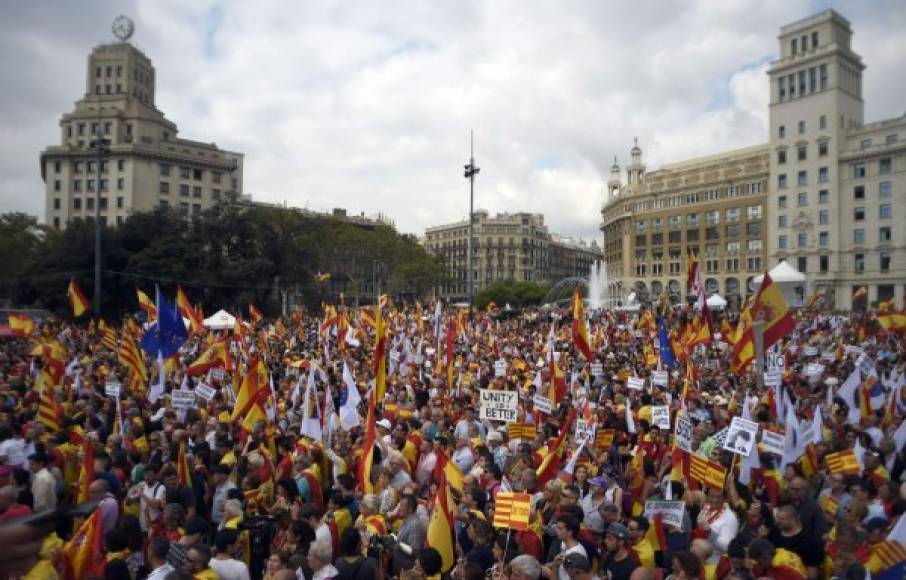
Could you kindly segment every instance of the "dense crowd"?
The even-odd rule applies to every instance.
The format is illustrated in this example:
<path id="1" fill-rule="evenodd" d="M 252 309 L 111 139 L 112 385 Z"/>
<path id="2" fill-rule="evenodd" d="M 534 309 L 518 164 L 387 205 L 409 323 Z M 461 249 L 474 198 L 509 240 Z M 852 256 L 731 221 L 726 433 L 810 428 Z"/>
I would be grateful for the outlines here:
<path id="1" fill-rule="evenodd" d="M 47 320 L 30 337 L 0 341 L 0 569 L 14 577 L 178 578 L 349 580 L 400 578 L 611 580 L 724 580 L 881 577 L 902 563 L 906 500 L 906 364 L 902 331 L 883 329 L 870 313 L 833 313 L 817 308 L 796 313 L 795 328 L 771 347 L 772 373 L 757 381 L 750 364 L 738 369 L 738 314 L 714 324 L 710 338 L 690 347 L 683 334 L 693 312 L 674 307 L 638 312 L 595 312 L 589 317 L 587 334 L 592 361 L 575 346 L 571 308 L 504 315 L 387 305 L 382 312 L 326 307 L 324 317 L 289 316 L 191 336 L 170 360 L 142 354 L 145 378 L 123 361 L 123 343 L 141 336 L 137 326 Z M 482 419 L 481 388 L 517 392 L 516 416 L 505 422 Z M 499 525 L 498 496 L 529 503 L 527 525 Z M 757 432 L 730 431 L 736 417 L 757 424 Z M 15 520 L 40 512 L 54 516 L 24 524 Z M 679 426 L 690 428 L 688 444 L 678 441 Z M 88 500 L 93 512 L 66 513 Z M 177 391 L 197 394 L 189 406 Z"/>

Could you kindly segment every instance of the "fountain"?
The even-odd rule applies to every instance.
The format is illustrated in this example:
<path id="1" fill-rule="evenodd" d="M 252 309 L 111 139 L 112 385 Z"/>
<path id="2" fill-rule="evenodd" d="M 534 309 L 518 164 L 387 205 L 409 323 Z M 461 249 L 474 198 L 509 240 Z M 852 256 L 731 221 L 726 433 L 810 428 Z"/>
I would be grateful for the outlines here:
<path id="1" fill-rule="evenodd" d="M 606 262 L 596 261 L 590 268 L 588 283 L 588 293 L 587 298 L 590 310 L 599 310 L 606 305 L 610 306 L 609 283 Z"/>

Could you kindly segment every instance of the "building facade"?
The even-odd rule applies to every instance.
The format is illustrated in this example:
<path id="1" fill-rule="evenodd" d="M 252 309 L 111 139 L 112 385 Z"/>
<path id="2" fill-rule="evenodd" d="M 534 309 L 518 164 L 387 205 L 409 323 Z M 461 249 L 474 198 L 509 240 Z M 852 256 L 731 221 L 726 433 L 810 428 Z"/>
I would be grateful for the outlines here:
<path id="1" fill-rule="evenodd" d="M 62 229 L 71 219 L 94 218 L 96 202 L 100 207 L 100 218 L 103 223 L 121 224 L 132 211 L 149 211 L 158 206 L 171 206 L 186 215 L 193 215 L 229 196 L 242 195 L 243 154 L 219 149 L 216 145 L 179 138 L 176 124 L 166 118 L 155 106 L 156 72 L 149 58 L 127 41 L 95 47 L 88 58 L 85 93 L 72 112 L 64 114 L 60 122 L 60 144 L 47 147 L 40 155 L 40 169 L 46 192 L 45 221 L 49 225 Z M 99 136 L 109 141 L 109 153 L 102 158 L 98 177 L 98 155 L 91 142 Z"/>
<path id="2" fill-rule="evenodd" d="M 587 245 L 553 235 L 546 228 L 543 215 L 530 213 L 505 213 L 492 216 L 485 210 L 474 211 L 473 233 L 473 266 L 474 288 L 476 293 L 493 283 L 506 281 L 545 284 L 554 283 L 564 278 L 576 276 L 587 277 L 593 263 L 602 259 L 602 253 L 596 244 Z M 443 257 L 447 268 L 448 282 L 437 289 L 437 296 L 449 300 L 466 300 L 468 295 L 467 270 L 468 220 L 428 228 L 422 241 L 429 252 Z"/>
<path id="3" fill-rule="evenodd" d="M 865 125 L 861 75 L 865 67 L 860 56 L 852 50 L 850 23 L 831 9 L 781 28 L 779 36 L 780 56 L 770 67 L 770 134 L 771 172 L 768 208 L 770 266 L 783 259 L 807 275 L 812 287 L 825 294 L 830 304 L 840 309 L 865 306 L 864 302 L 854 305 L 852 298 L 857 288 L 868 287 L 868 303 L 894 298 L 902 306 L 906 276 L 906 115 Z"/>
<path id="4" fill-rule="evenodd" d="M 752 147 L 669 165 L 648 173 L 642 162 L 642 152 L 637 143 L 630 151 L 631 160 L 624 183 L 616 159 L 611 171 L 601 224 L 611 297 L 625 301 L 632 293 L 640 301 L 654 300 L 663 294 L 676 304 L 686 296 L 687 256 L 690 252 L 698 257 L 706 292 L 723 294 L 732 306 L 755 290 L 752 279 L 763 272 L 765 261 L 765 203 L 768 172 L 767 146 Z"/>
<path id="5" fill-rule="evenodd" d="M 755 290 L 752 278 L 784 260 L 807 276 L 806 293 L 819 292 L 837 309 L 853 308 L 852 296 L 860 287 L 868 287 L 868 303 L 894 298 L 902 306 L 906 280 L 906 116 L 864 124 L 862 90 L 863 61 L 851 48 L 852 31 L 848 21 L 831 9 L 780 28 L 780 57 L 770 65 L 769 137 L 766 144 L 665 166 L 656 172 L 646 172 L 638 146 L 634 147 L 624 183 L 617 160 L 612 166 L 603 207 L 601 229 L 612 295 L 626 297 L 631 291 L 641 298 L 666 292 L 675 301 L 685 292 L 685 254 L 688 249 L 698 253 L 707 292 L 722 294 L 733 307 Z"/>

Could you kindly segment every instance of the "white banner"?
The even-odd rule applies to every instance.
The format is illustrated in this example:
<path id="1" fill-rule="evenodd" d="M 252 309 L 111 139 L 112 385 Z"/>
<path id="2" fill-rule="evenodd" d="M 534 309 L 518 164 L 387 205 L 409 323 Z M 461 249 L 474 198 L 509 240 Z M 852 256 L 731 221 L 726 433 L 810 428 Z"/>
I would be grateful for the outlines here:
<path id="1" fill-rule="evenodd" d="M 748 457 L 755 445 L 758 429 L 758 423 L 738 417 L 734 417 L 729 428 L 728 434 L 723 446 L 724 449 L 740 455 L 744 457 Z"/>
<path id="2" fill-rule="evenodd" d="M 632 389 L 639 390 L 644 389 L 645 379 L 638 377 L 629 377 L 627 380 L 627 387 Z"/>
<path id="3" fill-rule="evenodd" d="M 784 448 L 784 434 L 770 431 L 762 429 L 761 434 L 761 444 L 764 451 L 782 457 Z"/>
<path id="4" fill-rule="evenodd" d="M 598 377 L 603 376 L 604 372 L 603 371 L 603 365 L 600 363 L 592 363 L 590 366 L 590 372 L 592 376 Z"/>
<path id="5" fill-rule="evenodd" d="M 766 360 L 765 369 L 785 369 L 785 356 L 781 353 L 776 353 L 770 352 L 765 355 L 765 362 Z"/>
<path id="6" fill-rule="evenodd" d="M 661 514 L 662 524 L 673 526 L 677 528 L 682 528 L 685 506 L 684 502 L 680 501 L 645 501 L 644 517 L 650 521 L 655 514 Z"/>
<path id="7" fill-rule="evenodd" d="M 196 395 L 206 400 L 206 401 L 210 401 L 216 394 L 216 390 L 211 387 L 203 382 L 199 382 L 195 389 Z"/>
<path id="8" fill-rule="evenodd" d="M 194 391 L 177 389 L 171 392 L 171 402 L 174 408 L 179 409 L 183 409 L 195 406 L 195 400 L 196 396 Z"/>
<path id="9" fill-rule="evenodd" d="M 547 414 L 551 414 L 552 408 L 552 404 L 550 399 L 541 395 L 535 395 L 532 400 L 535 409 L 539 411 Z"/>
<path id="10" fill-rule="evenodd" d="M 669 430 L 671 426 L 670 423 L 670 410 L 668 406 L 651 406 L 652 416 L 652 425 L 661 428 L 659 429 Z"/>
<path id="11" fill-rule="evenodd" d="M 575 429 L 575 438 L 577 442 L 585 441 L 590 443 L 594 440 L 595 432 L 595 428 L 594 423 L 589 423 L 582 419 L 577 419 Z"/>
<path id="12" fill-rule="evenodd" d="M 651 381 L 652 385 L 668 386 L 669 379 L 669 375 L 668 371 L 652 371 Z"/>
<path id="13" fill-rule="evenodd" d="M 678 415 L 676 422 L 674 435 L 677 447 L 688 453 L 692 453 L 692 445 L 693 425 L 691 420 L 684 415 Z"/>
<path id="14" fill-rule="evenodd" d="M 121 391 L 122 387 L 121 383 L 114 381 L 109 381 L 105 383 L 105 395 L 110 397 L 117 398 L 120 396 Z"/>
<path id="15" fill-rule="evenodd" d="M 500 359 L 494 362 L 495 377 L 502 377 L 506 376 L 506 372 L 507 368 L 506 360 Z"/>
<path id="16" fill-rule="evenodd" d="M 777 387 L 781 385 L 783 377 L 784 372 L 782 368 L 772 368 L 764 373 L 764 382 L 765 386 L 770 386 Z"/>
<path id="17" fill-rule="evenodd" d="M 517 421 L 518 407 L 518 393 L 515 391 L 509 391 L 485 389 L 480 389 L 480 411 L 479 420 L 503 421 L 508 423 Z"/>

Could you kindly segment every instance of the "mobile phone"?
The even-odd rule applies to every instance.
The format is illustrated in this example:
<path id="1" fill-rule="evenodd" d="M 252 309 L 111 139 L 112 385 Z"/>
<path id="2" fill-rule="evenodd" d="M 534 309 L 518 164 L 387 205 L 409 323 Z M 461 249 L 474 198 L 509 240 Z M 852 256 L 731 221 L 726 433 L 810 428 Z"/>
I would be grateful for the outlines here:
<path id="1" fill-rule="evenodd" d="M 75 505 L 69 505 L 19 518 L 0 524 L 0 526 L 20 525 L 43 526 L 53 524 L 59 521 L 77 517 L 86 517 L 90 515 L 98 505 L 99 500 L 91 500 Z"/>

